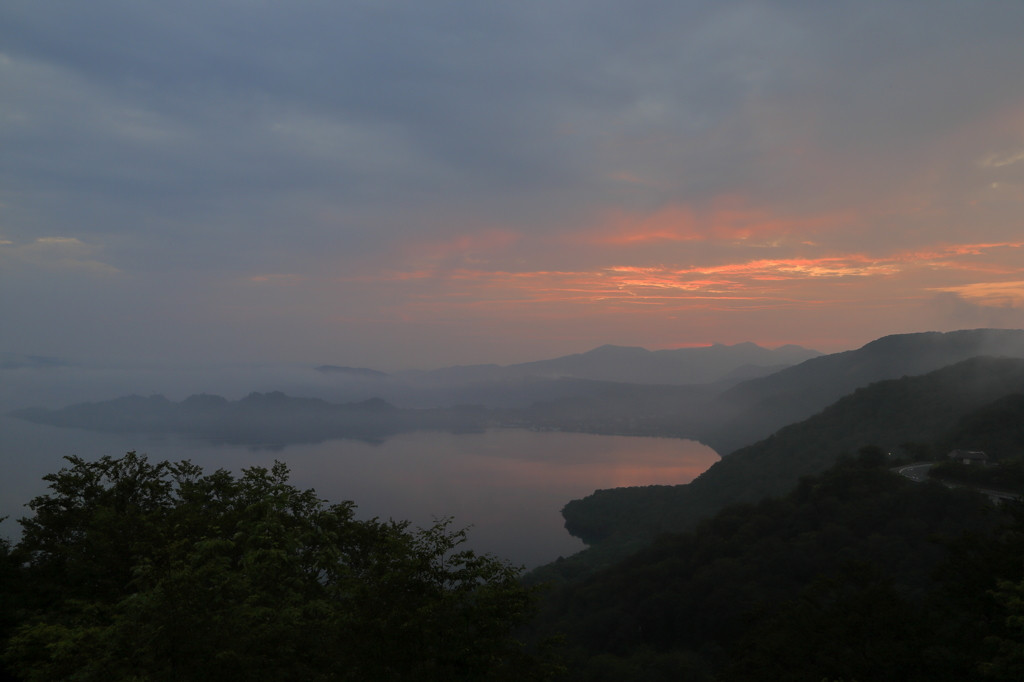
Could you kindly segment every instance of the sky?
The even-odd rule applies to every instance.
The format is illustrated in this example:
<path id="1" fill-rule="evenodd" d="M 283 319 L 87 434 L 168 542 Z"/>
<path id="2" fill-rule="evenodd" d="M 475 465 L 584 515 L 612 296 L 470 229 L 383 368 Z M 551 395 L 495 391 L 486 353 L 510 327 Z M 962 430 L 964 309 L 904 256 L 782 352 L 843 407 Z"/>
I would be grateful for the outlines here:
<path id="1" fill-rule="evenodd" d="M 79 4 L 6 0 L 0 10 L 0 351 L 94 361 L 323 363 L 393 370 L 486 362 L 513 363 L 581 352 L 606 343 L 664 348 L 750 341 L 772 347 L 790 342 L 827 352 L 853 348 L 886 334 L 1024 324 L 1024 3 L 914 2 L 461 1 L 103 0 Z"/>

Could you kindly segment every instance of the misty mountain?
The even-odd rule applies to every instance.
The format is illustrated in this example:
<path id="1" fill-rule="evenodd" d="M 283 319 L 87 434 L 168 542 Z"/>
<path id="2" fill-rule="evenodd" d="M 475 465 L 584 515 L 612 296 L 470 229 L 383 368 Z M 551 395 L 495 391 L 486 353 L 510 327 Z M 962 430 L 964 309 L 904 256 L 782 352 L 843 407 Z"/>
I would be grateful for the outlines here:
<path id="1" fill-rule="evenodd" d="M 716 382 L 745 367 L 775 367 L 793 365 L 822 354 L 793 344 L 772 350 L 747 342 L 732 345 L 716 344 L 706 347 L 686 348 L 652 351 L 639 347 L 604 345 L 587 352 L 552 359 L 501 366 L 492 364 L 449 367 L 426 372 L 400 372 L 402 378 L 422 384 L 442 384 L 447 385 L 515 378 L 528 376 L 551 378 L 563 377 L 625 383 L 658 384 L 696 384 Z"/>
<path id="2" fill-rule="evenodd" d="M 537 428 L 602 433 L 683 437 L 700 429 L 700 418 L 707 406 L 727 386 L 719 384 L 673 385 L 637 384 L 568 379 L 560 379 L 553 383 L 563 385 L 563 396 L 545 401 L 539 401 L 526 408 L 494 411 L 503 421 L 516 420 Z"/>
<path id="3" fill-rule="evenodd" d="M 376 370 L 365 368 L 356 368 L 344 366 L 323 365 L 315 368 L 319 373 L 330 375 L 339 375 L 358 379 L 381 380 L 386 380 L 393 377 L 389 374 Z"/>
<path id="4" fill-rule="evenodd" d="M 255 392 L 238 401 L 230 401 L 220 396 L 199 394 L 176 403 L 161 395 L 146 397 L 134 395 L 101 402 L 76 404 L 59 410 L 32 408 L 12 411 L 11 416 L 42 424 L 99 431 L 158 433 L 172 433 L 214 441 L 275 447 L 293 443 L 314 443 L 336 438 L 349 438 L 372 441 L 378 441 L 391 435 L 420 430 L 478 431 L 486 426 L 487 413 L 480 408 L 466 407 L 426 410 L 400 409 L 378 398 L 343 404 L 333 404 L 320 399 L 290 397 L 280 392 L 263 393 Z"/>
<path id="5" fill-rule="evenodd" d="M 727 382 L 738 382 L 756 378 L 765 377 L 792 366 L 792 364 L 783 364 L 764 366 L 754 365 L 747 363 L 725 374 L 719 381 L 724 383 Z"/>
<path id="6" fill-rule="evenodd" d="M 675 414 L 700 408 L 724 390 L 736 384 L 740 378 L 720 381 L 714 384 L 676 385 L 635 384 L 563 377 L 557 378 L 523 376 L 474 381 L 458 384 L 413 383 L 399 378 L 375 379 L 346 377 L 335 382 L 306 388 L 333 402 L 353 402 L 377 396 L 403 408 L 440 408 L 458 404 L 478 404 L 497 411 L 528 410 L 538 417 L 550 417 L 563 412 L 562 406 L 543 413 L 547 407 L 574 401 L 596 406 L 595 398 L 602 400 L 599 414 L 614 414 L 616 409 L 607 399 L 616 393 L 623 397 L 623 410 L 630 410 L 628 402 L 645 395 L 641 400 L 655 408 L 653 414 Z M 739 371 L 762 371 L 746 367 Z M 680 399 L 673 401 L 673 395 Z"/>
<path id="7" fill-rule="evenodd" d="M 783 494 L 797 483 L 800 477 L 819 473 L 831 466 L 842 452 L 854 452 L 864 445 L 875 444 L 889 452 L 898 453 L 900 443 L 955 443 L 970 448 L 974 441 L 963 435 L 979 417 L 971 415 L 1003 397 L 1024 392 L 1024 359 L 978 357 L 923 375 L 883 381 L 858 389 L 807 420 L 786 426 L 768 438 L 738 450 L 719 461 L 688 485 L 652 486 L 599 490 L 584 499 L 571 501 L 563 510 L 567 531 L 593 547 L 562 562 L 537 569 L 543 579 L 580 575 L 619 559 L 646 545 L 658 532 L 682 532 L 731 503 L 757 501 L 764 497 Z M 1003 415 L 1010 407 L 1000 403 L 991 408 Z"/>
<path id="8" fill-rule="evenodd" d="M 36 407 L 11 411 L 10 416 L 48 425 L 99 431 L 173 433 L 215 441 L 282 446 L 291 443 L 319 442 L 336 437 L 378 440 L 394 434 L 420 430 L 478 431 L 484 428 L 501 426 L 617 433 L 634 433 L 633 421 L 643 425 L 645 415 L 673 414 L 686 408 L 695 412 L 715 397 L 722 387 L 703 385 L 690 386 L 629 384 L 572 379 L 539 379 L 529 377 L 500 384 L 505 387 L 520 388 L 519 399 L 542 396 L 550 399 L 525 408 L 488 409 L 485 405 L 468 401 L 444 408 L 399 408 L 379 397 L 339 404 L 316 398 L 290 397 L 279 391 L 264 393 L 255 392 L 235 402 L 216 395 L 196 394 L 176 403 L 161 395 L 146 397 L 132 395 L 101 402 L 79 403 L 55 410 Z M 674 432 L 658 432 L 658 435 L 680 435 Z"/>
<path id="9" fill-rule="evenodd" d="M 1024 330 L 983 330 L 886 336 L 856 350 L 814 358 L 763 377 L 740 381 L 730 386 L 726 380 L 713 384 L 670 386 L 635 384 L 579 385 L 580 393 L 542 401 L 520 410 L 520 418 L 533 427 L 599 433 L 688 438 L 707 444 L 723 456 L 770 435 L 780 428 L 813 415 L 845 395 L 878 380 L 917 375 L 983 354 L 1024 357 Z M 741 366 L 733 375 L 756 369 Z"/>
<path id="10" fill-rule="evenodd" d="M 67 367 L 71 365 L 69 361 L 63 358 L 48 356 L 30 355 L 5 352 L 0 353 L 0 369 L 4 370 L 21 369 L 43 369 L 59 367 Z"/>
<path id="11" fill-rule="evenodd" d="M 642 348 L 605 345 L 587 352 L 553 359 L 503 366 L 496 364 L 457 366 L 428 371 L 412 370 L 389 374 L 370 369 L 323 365 L 314 369 L 332 383 L 316 388 L 322 396 L 334 400 L 353 401 L 377 395 L 404 408 L 435 408 L 458 404 L 480 404 L 493 409 L 527 408 L 533 404 L 576 398 L 590 399 L 596 383 L 655 385 L 709 385 L 699 390 L 702 396 L 709 398 L 736 383 L 747 379 L 764 376 L 822 354 L 790 344 L 771 351 L 751 342 L 732 345 L 716 344 L 706 347 L 651 351 Z M 693 410 L 695 406 L 691 400 L 685 398 L 678 406 L 657 409 L 657 415 Z M 665 390 L 653 389 L 660 396 Z"/>
<path id="12" fill-rule="evenodd" d="M 886 336 L 854 350 L 813 358 L 765 377 L 744 381 L 723 392 L 707 407 L 704 423 L 712 425 L 693 435 L 723 455 L 764 438 L 786 425 L 803 420 L 858 388 L 883 380 L 923 374 L 977 356 L 1024 357 L 1024 330 L 976 329 L 944 333 L 932 332 Z"/>

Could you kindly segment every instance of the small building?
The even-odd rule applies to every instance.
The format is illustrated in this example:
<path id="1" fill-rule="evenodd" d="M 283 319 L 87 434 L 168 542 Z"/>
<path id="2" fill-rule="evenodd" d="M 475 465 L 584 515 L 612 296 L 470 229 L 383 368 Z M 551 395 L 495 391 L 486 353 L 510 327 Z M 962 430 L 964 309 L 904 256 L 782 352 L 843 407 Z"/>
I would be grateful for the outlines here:
<path id="1" fill-rule="evenodd" d="M 987 463 L 988 457 L 983 451 L 952 450 L 947 456 L 950 460 L 961 461 L 966 465 L 977 464 L 983 465 Z"/>

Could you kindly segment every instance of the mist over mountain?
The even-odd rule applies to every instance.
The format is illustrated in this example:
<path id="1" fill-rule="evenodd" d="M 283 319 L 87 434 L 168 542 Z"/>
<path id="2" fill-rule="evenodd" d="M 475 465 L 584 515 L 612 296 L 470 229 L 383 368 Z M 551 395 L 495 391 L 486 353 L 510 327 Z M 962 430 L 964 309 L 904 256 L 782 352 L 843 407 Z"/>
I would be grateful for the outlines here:
<path id="1" fill-rule="evenodd" d="M 979 329 L 945 333 L 932 332 L 884 337 L 852 351 L 823 356 L 794 345 L 772 351 L 750 343 L 651 352 L 641 348 L 603 346 L 586 353 L 505 367 L 490 365 L 447 368 L 430 372 L 389 374 L 372 369 L 323 365 L 315 369 L 293 367 L 271 373 L 260 367 L 252 370 L 264 393 L 283 392 L 317 398 L 336 405 L 379 399 L 404 409 L 436 410 L 458 405 L 475 405 L 490 411 L 479 423 L 596 433 L 676 437 L 699 440 L 724 455 L 766 437 L 783 426 L 807 418 L 848 393 L 879 380 L 919 374 L 978 355 L 1024 356 L 1024 330 Z M 653 379 L 657 371 L 664 378 L 701 375 L 718 377 L 715 382 L 686 384 L 630 382 L 571 377 L 570 373 Z M 39 376 L 55 382 L 52 392 L 59 395 L 60 377 L 84 372 L 79 368 L 50 367 L 45 369 L 22 368 L 3 370 L 11 376 Z M 306 438 L 299 429 L 287 424 L 283 415 L 260 426 L 264 435 L 273 423 L 280 432 L 278 443 Z M 377 432 L 402 431 L 414 423 L 433 429 L 433 418 L 421 415 L 413 419 L 390 417 L 403 423 Z M 809 354 L 817 355 L 795 366 L 759 365 L 748 361 L 794 360 Z M 346 437 L 337 425 L 320 425 L 314 432 Z M 232 386 L 244 385 L 244 367 L 231 376 Z M 161 374 L 147 374 L 148 385 L 157 384 Z M 75 421 L 79 428 L 90 428 L 86 418 Z M 182 431 L 193 431 L 194 422 L 183 422 Z M 769 371 L 769 376 L 744 378 Z M 207 376 L 196 371 L 194 381 Z M 438 418 L 443 429 L 447 418 Z"/>
<path id="2" fill-rule="evenodd" d="M 716 384 L 699 390 L 703 400 L 740 381 L 773 373 L 807 359 L 820 356 L 820 352 L 790 344 L 773 350 L 748 342 L 731 345 L 715 344 L 711 346 L 652 351 L 639 347 L 605 345 L 586 352 L 552 359 L 507 365 L 489 364 L 445 367 L 433 370 L 407 370 L 390 374 L 371 369 L 325 365 L 315 368 L 329 383 L 324 396 L 339 400 L 359 400 L 376 395 L 403 407 L 418 408 L 444 407 L 455 404 L 480 404 L 493 409 L 527 408 L 537 403 L 592 396 L 596 381 L 612 384 L 669 385 L 693 385 Z M 662 414 L 694 409 L 698 406 L 686 396 L 677 406 L 660 407 L 653 413 Z M 659 395 L 663 390 L 653 389 Z"/>
<path id="3" fill-rule="evenodd" d="M 767 437 L 784 426 L 807 418 L 849 393 L 876 381 L 920 374 L 981 355 L 1024 357 L 1024 331 L 983 329 L 942 333 L 935 332 L 884 337 L 855 350 L 811 359 L 760 378 L 736 381 L 736 376 L 751 368 L 734 369 L 732 382 L 724 379 L 716 383 L 674 386 L 613 383 L 578 383 L 579 393 L 539 401 L 519 411 L 525 423 L 541 428 L 603 433 L 686 438 L 701 441 L 723 456 Z"/>
<path id="4" fill-rule="evenodd" d="M 400 433 L 421 430 L 478 431 L 486 424 L 482 408 L 471 407 L 430 410 L 402 410 L 379 398 L 344 404 L 333 404 L 320 399 L 291 397 L 280 392 L 254 393 L 234 402 L 218 395 L 198 394 L 177 402 L 160 395 L 145 397 L 134 395 L 108 401 L 76 404 L 57 410 L 30 408 L 12 411 L 10 415 L 35 423 L 100 431 L 150 433 L 173 433 L 218 442 L 275 447 L 296 443 L 314 443 L 337 438 L 347 438 L 375 441 Z"/>
<path id="5" fill-rule="evenodd" d="M 327 365 L 323 365 L 316 368 L 316 371 L 326 375 L 338 375 L 360 379 L 379 380 L 386 380 L 392 377 L 391 375 L 381 371 L 364 368 L 358 368 L 343 366 Z"/>
<path id="6" fill-rule="evenodd" d="M 0 354 L 0 370 L 25 369 L 43 369 L 70 366 L 70 362 L 62 358 L 49 356 L 31 355 L 5 352 Z"/>
<path id="7" fill-rule="evenodd" d="M 701 440 L 726 456 L 689 485 L 603 490 L 565 505 L 566 528 L 593 547 L 559 565 L 559 574 L 570 576 L 616 560 L 645 545 L 657 532 L 683 530 L 728 504 L 784 493 L 803 475 L 819 473 L 832 464 L 838 454 L 873 442 L 893 452 L 906 441 L 941 442 L 972 448 L 970 414 L 1003 397 L 1024 392 L 1024 330 L 980 330 L 888 336 L 853 351 L 812 358 L 766 377 L 737 382 L 672 385 L 531 376 L 479 379 L 453 386 L 419 384 L 373 370 L 344 368 L 307 372 L 378 394 L 339 404 L 316 398 L 292 398 L 280 392 L 253 393 L 238 401 L 202 394 L 177 402 L 161 397 L 130 396 L 109 401 L 72 405 L 58 410 L 22 409 L 11 414 L 33 422 L 73 428 L 138 432 L 172 432 L 211 440 L 271 446 L 346 438 L 379 440 L 395 434 L 427 430 L 465 432 L 500 426 L 612 434 L 655 435 Z M 487 405 L 484 400 L 451 401 L 443 408 L 400 408 L 389 397 L 389 391 L 407 395 L 502 399 L 513 407 Z M 567 360 L 567 364 L 589 362 L 600 356 L 648 358 L 653 354 L 642 349 L 603 348 Z M 1011 443 L 1016 436 L 1013 405 L 981 413 L 1006 424 L 997 441 Z M 760 370 L 745 363 L 729 370 L 734 375 Z M 472 375 L 471 368 L 451 368 L 448 377 Z M 736 346 L 712 351 L 737 357 Z M 750 344 L 738 351 L 757 353 L 766 350 Z M 956 423 L 960 431 L 943 435 Z"/>
<path id="8" fill-rule="evenodd" d="M 742 382 L 724 391 L 707 407 L 706 415 L 711 427 L 693 435 L 723 455 L 768 436 L 784 426 L 805 419 L 847 394 L 876 381 L 923 374 L 977 356 L 1024 357 L 1024 330 L 1006 329 L 976 329 L 943 333 L 929 332 L 885 336 L 858 349 L 814 358 L 768 376 Z"/>
<path id="9" fill-rule="evenodd" d="M 316 398 L 288 396 L 282 392 L 254 393 L 234 402 L 218 395 L 194 394 L 177 403 L 159 394 L 149 396 L 131 395 L 105 401 L 77 403 L 57 409 L 37 407 L 8 411 L 11 416 L 40 424 L 97 431 L 148 433 L 153 434 L 174 433 L 210 441 L 279 446 L 295 443 L 313 443 L 338 438 L 376 440 L 411 431 L 475 432 L 490 427 L 524 427 L 545 430 L 587 431 L 596 433 L 631 432 L 630 423 L 644 423 L 644 416 L 688 409 L 696 411 L 713 399 L 721 388 L 707 385 L 643 385 L 573 379 L 543 379 L 527 377 L 511 383 L 520 389 L 519 400 L 546 397 L 527 408 L 490 408 L 480 403 L 465 402 L 441 408 L 400 408 L 378 397 L 338 404 Z"/>
<path id="10" fill-rule="evenodd" d="M 377 397 L 404 408 L 441 408 L 459 404 L 479 404 L 494 409 L 526 408 L 536 403 L 590 394 L 588 381 L 643 384 L 716 383 L 706 393 L 717 393 L 740 381 L 768 374 L 821 353 L 790 345 L 771 350 L 749 343 L 658 351 L 607 345 L 584 353 L 508 366 L 492 365 L 455 366 L 431 371 L 413 370 L 390 373 L 370 368 L 334 365 L 270 364 L 198 364 L 191 366 L 98 364 L 43 356 L 6 353 L 0 357 L 0 409 L 7 410 L 43 405 L 57 409 L 78 402 L 110 400 L 118 396 L 164 394 L 176 399 L 203 392 L 241 398 L 254 391 L 267 393 L 277 391 L 340 403 L 357 402 Z M 691 401 L 684 401 L 678 409 L 692 409 Z"/>
<path id="11" fill-rule="evenodd" d="M 403 378 L 421 384 L 447 385 L 524 377 L 528 376 L 550 378 L 564 377 L 626 383 L 655 384 L 699 384 L 719 381 L 738 371 L 744 376 L 757 372 L 756 368 L 778 368 L 799 363 L 822 354 L 817 351 L 790 344 L 771 350 L 750 342 L 731 345 L 716 343 L 710 346 L 649 351 L 645 348 L 605 345 L 584 353 L 573 354 L 552 359 L 501 366 L 494 364 L 449 367 L 425 372 L 410 372 L 398 373 Z"/>

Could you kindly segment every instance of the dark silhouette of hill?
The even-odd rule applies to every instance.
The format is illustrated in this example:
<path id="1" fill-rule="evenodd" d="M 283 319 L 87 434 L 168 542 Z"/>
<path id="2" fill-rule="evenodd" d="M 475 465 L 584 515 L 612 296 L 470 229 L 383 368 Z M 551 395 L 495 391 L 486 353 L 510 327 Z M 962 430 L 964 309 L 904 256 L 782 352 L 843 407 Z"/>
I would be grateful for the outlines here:
<path id="1" fill-rule="evenodd" d="M 527 376 L 550 378 L 564 377 L 600 381 L 649 384 L 699 384 L 716 382 L 745 366 L 758 367 L 790 366 L 822 353 L 793 345 L 786 345 L 773 350 L 748 342 L 731 345 L 715 344 L 711 346 L 650 351 L 641 347 L 605 345 L 584 353 L 574 354 L 552 359 L 502 366 L 494 364 L 449 367 L 427 372 L 406 372 L 399 375 L 408 380 L 424 384 L 457 384 L 518 378 Z"/>
<path id="2" fill-rule="evenodd" d="M 963 489 L 952 490 L 933 482 L 915 483 L 887 470 L 886 454 L 876 447 L 865 447 L 857 457 L 844 457 L 821 474 L 802 478 L 786 495 L 750 504 L 730 505 L 689 532 L 664 534 L 644 550 L 580 582 L 556 585 L 546 596 L 540 630 L 566 634 L 572 680 L 812 680 L 827 679 L 978 680 L 977 662 L 991 655 L 985 637 L 1013 638 L 1013 629 L 991 597 L 999 579 L 1017 582 L 1022 576 L 1020 522 L 1008 533 L 998 525 L 1013 518 L 989 507 L 982 495 Z M 972 532 L 969 540 L 953 540 L 966 531 Z M 939 567 L 943 583 L 933 581 Z M 952 547 L 956 560 L 946 564 Z"/>
<path id="3" fill-rule="evenodd" d="M 793 487 L 801 476 L 816 474 L 831 466 L 841 452 L 852 452 L 867 444 L 877 444 L 888 452 L 897 452 L 901 442 L 934 442 L 961 418 L 1004 396 L 1024 392 L 1024 359 L 978 357 L 923 375 L 878 382 L 857 390 L 810 418 L 783 428 L 770 437 L 740 449 L 716 463 L 689 485 L 653 486 L 599 490 L 585 498 L 569 502 L 563 510 L 567 531 L 593 546 L 564 561 L 534 570 L 536 579 L 571 579 L 618 560 L 647 544 L 657 533 L 684 531 L 731 503 L 756 501 L 766 496 L 779 495 Z"/>
<path id="4" fill-rule="evenodd" d="M 706 410 L 705 429 L 693 435 L 724 455 L 768 436 L 784 426 L 806 419 L 856 389 L 877 381 L 923 374 L 977 356 L 1024 357 L 1024 330 L 976 329 L 944 333 L 932 332 L 886 336 L 869 343 L 859 349 L 813 358 L 765 377 L 744 381 L 723 392 Z"/>

